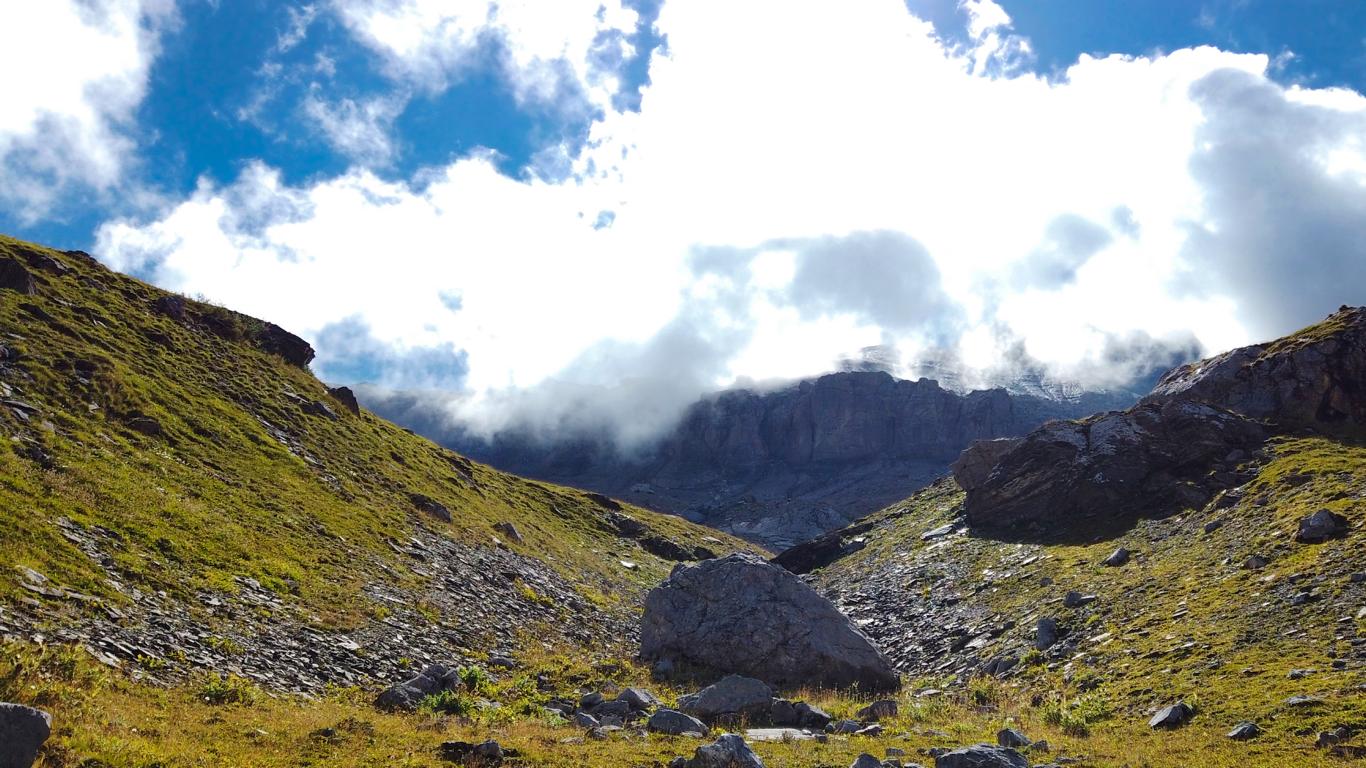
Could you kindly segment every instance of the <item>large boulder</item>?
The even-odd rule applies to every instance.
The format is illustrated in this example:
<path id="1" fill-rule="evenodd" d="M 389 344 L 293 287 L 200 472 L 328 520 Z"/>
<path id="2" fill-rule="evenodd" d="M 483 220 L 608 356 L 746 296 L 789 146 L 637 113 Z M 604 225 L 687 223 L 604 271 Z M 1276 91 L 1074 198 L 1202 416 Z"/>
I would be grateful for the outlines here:
<path id="1" fill-rule="evenodd" d="M 706 725 L 699 720 L 685 713 L 668 709 L 659 709 L 650 716 L 646 726 L 650 731 L 672 735 L 680 735 L 688 733 L 706 734 L 709 730 Z"/>
<path id="2" fill-rule="evenodd" d="M 22 705 L 10 703 L 0 703 L 0 768 L 30 768 L 36 759 L 39 750 L 51 734 L 51 717 L 45 712 Z"/>
<path id="3" fill-rule="evenodd" d="M 956 482 L 965 490 L 971 491 L 984 484 L 1001 458 L 1019 445 L 1023 438 L 1001 438 L 989 440 L 978 440 L 969 445 L 952 464 L 950 468 Z"/>
<path id="4" fill-rule="evenodd" d="M 300 337 L 287 331 L 274 323 L 265 322 L 256 334 L 255 339 L 258 346 L 268 352 L 276 354 L 292 365 L 305 369 L 315 356 L 315 352 L 309 343 Z"/>
<path id="5" fill-rule="evenodd" d="M 675 568 L 672 575 L 648 594 L 642 620 L 641 651 L 642 658 L 684 661 L 717 672 L 752 676 L 780 686 L 858 687 L 869 692 L 897 689 L 900 680 L 889 659 L 830 602 L 790 572 L 747 552 Z"/>

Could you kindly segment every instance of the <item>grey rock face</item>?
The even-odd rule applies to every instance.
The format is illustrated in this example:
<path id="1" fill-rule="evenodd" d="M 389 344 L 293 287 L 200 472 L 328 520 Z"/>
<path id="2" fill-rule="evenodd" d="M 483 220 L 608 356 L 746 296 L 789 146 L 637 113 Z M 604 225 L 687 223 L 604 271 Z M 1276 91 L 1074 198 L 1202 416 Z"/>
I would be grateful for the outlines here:
<path id="1" fill-rule="evenodd" d="M 1147 403 L 1124 412 L 1113 412 L 1078 421 L 1052 421 L 1030 434 L 1000 458 L 991 476 L 968 492 L 964 510 L 970 526 L 977 528 L 1017 528 L 1033 524 L 1055 526 L 1061 521 L 1079 524 L 1089 518 L 1115 518 L 1202 505 L 1223 488 L 1210 485 L 1237 467 L 1227 458 L 1236 450 L 1255 450 L 1267 436 L 1263 427 L 1250 419 L 1199 402 Z"/>
<path id="2" fill-rule="evenodd" d="M 410 499 L 415 507 L 421 511 L 445 522 L 452 522 L 452 516 L 449 510 L 441 503 L 427 496 L 420 494 L 411 494 Z"/>
<path id="3" fill-rule="evenodd" d="M 935 757 L 935 768 L 1029 768 L 1029 761 L 1016 750 L 1011 748 L 984 744 L 980 744 L 950 751 Z"/>
<path id="4" fill-rule="evenodd" d="M 616 698 L 617 701 L 626 702 L 634 711 L 648 711 L 660 706 L 660 701 L 656 696 L 643 688 L 629 687 L 620 692 Z"/>
<path id="5" fill-rule="evenodd" d="M 763 762 L 740 736 L 733 734 L 723 734 L 712 744 L 698 747 L 692 759 L 677 764 L 683 768 L 763 768 Z"/>
<path id="6" fill-rule="evenodd" d="M 36 292 L 36 288 L 32 278 L 23 264 L 14 258 L 0 258 L 0 289 L 12 290 L 24 294 L 32 294 Z"/>
<path id="7" fill-rule="evenodd" d="M 882 768 L 883 764 L 881 760 L 872 755 L 865 753 L 861 753 L 851 765 L 850 768 Z"/>
<path id="8" fill-rule="evenodd" d="M 866 691 L 895 690 L 900 680 L 889 659 L 831 603 L 787 570 L 746 553 L 676 568 L 673 574 L 647 596 L 641 630 L 641 656 L 647 659 L 677 658 L 716 671 L 754 676 L 776 685 L 847 687 L 855 685 Z"/>
<path id="9" fill-rule="evenodd" d="M 1018 749 L 1030 746 L 1032 744 L 1031 740 L 1018 730 L 1007 728 L 999 731 L 997 735 L 997 741 L 1000 746 Z"/>
<path id="10" fill-rule="evenodd" d="M 672 512 L 760 543 L 776 551 L 816 537 L 903 498 L 936 479 L 971 441 L 1022 435 L 1051 418 L 1072 418 L 1133 403 L 1133 396 L 1053 400 L 996 389 L 959 395 L 928 379 L 905 382 L 881 372 L 843 372 L 806 380 L 776 391 L 733 390 L 705 397 L 689 408 L 676 428 L 636 458 L 623 458 L 611 445 L 584 439 L 547 447 L 532 436 L 500 435 L 492 444 L 458 435 L 445 441 L 453 447 L 503 469 L 547 480 L 590 488 L 654 509 Z"/>
<path id="11" fill-rule="evenodd" d="M 1000 438 L 991 440 L 977 440 L 968 447 L 950 467 L 955 479 L 964 490 L 972 490 L 983 485 L 1001 458 L 1020 444 L 1022 438 Z"/>
<path id="12" fill-rule="evenodd" d="M 722 715 L 737 714 L 753 715 L 770 709 L 774 691 L 768 684 L 756 679 L 735 675 L 730 675 L 695 693 L 679 697 L 679 707 L 685 712 L 703 718 L 712 719 Z"/>
<path id="13" fill-rule="evenodd" d="M 699 720 L 682 712 L 668 709 L 659 709 L 651 715 L 647 722 L 647 730 L 672 735 L 680 735 L 686 733 L 693 733 L 706 734 L 709 729 Z"/>
<path id="14" fill-rule="evenodd" d="M 963 459 L 969 470 L 960 481 L 968 492 L 965 511 L 971 526 L 1008 528 L 1082 521 L 1087 518 L 1166 513 L 1201 506 L 1239 482 L 1238 465 L 1270 435 L 1300 429 L 1355 437 L 1366 433 L 1366 357 L 1366 308 L 1343 308 L 1320 325 L 1269 344 L 1251 346 L 1172 370 L 1139 404 L 1123 412 L 1108 413 L 1073 422 L 1049 422 L 1000 455 L 991 470 L 981 469 L 985 457 Z"/>
<path id="15" fill-rule="evenodd" d="M 0 703 L 0 768 L 30 768 L 36 759 L 38 751 L 51 735 L 51 717 L 45 712 L 18 704 Z"/>
<path id="16" fill-rule="evenodd" d="M 1265 419 L 1281 426 L 1344 434 L 1359 434 L 1366 429 L 1366 391 L 1360 385 L 1366 378 L 1366 307 L 1342 307 L 1318 326 L 1274 342 L 1241 348 L 1206 360 L 1176 368 L 1163 377 L 1145 400 L 1176 400 L 1211 403 L 1257 419 Z"/>
<path id="17" fill-rule="evenodd" d="M 343 386 L 328 389 L 329 395 L 339 402 L 345 409 L 354 415 L 360 415 L 360 406 L 354 392 L 349 387 Z"/>
<path id="18" fill-rule="evenodd" d="M 1130 551 L 1124 547 L 1120 547 L 1108 556 L 1102 561 L 1102 565 L 1109 567 L 1119 567 L 1128 563 L 1131 555 Z"/>

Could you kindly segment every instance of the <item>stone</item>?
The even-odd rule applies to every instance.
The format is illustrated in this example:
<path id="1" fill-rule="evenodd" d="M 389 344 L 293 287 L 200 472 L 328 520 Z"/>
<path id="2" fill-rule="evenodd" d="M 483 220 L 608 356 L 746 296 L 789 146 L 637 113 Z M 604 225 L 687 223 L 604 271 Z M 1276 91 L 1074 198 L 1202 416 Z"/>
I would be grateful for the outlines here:
<path id="1" fill-rule="evenodd" d="M 1029 762 L 1021 753 L 1011 748 L 985 744 L 978 744 L 941 753 L 935 756 L 935 768 L 1030 768 Z"/>
<path id="2" fill-rule="evenodd" d="M 46 712 L 22 705 L 11 703 L 0 703 L 0 768 L 30 768 L 36 759 L 39 750 L 51 735 L 51 716 Z"/>
<path id="3" fill-rule="evenodd" d="M 1066 608 L 1075 608 L 1083 606 L 1096 601 L 1098 598 L 1094 595 L 1087 595 L 1077 591 L 1069 591 L 1064 597 L 1063 603 Z"/>
<path id="4" fill-rule="evenodd" d="M 723 733 L 713 744 L 698 747 L 692 758 L 681 764 L 682 768 L 763 768 L 764 764 L 740 735 Z"/>
<path id="5" fill-rule="evenodd" d="M 1302 543 L 1319 543 L 1345 535 L 1350 525 L 1346 518 L 1326 509 L 1322 509 L 1302 519 L 1295 536 L 1295 540 Z"/>
<path id="6" fill-rule="evenodd" d="M 858 710 L 857 715 L 860 720 L 876 722 L 885 719 L 893 718 L 897 716 L 899 709 L 897 701 L 889 699 L 883 699 L 872 703 Z"/>
<path id="7" fill-rule="evenodd" d="M 599 692 L 590 692 L 581 696 L 579 703 L 579 707 L 583 709 L 593 709 L 603 704 L 606 700 L 604 695 Z"/>
<path id="8" fill-rule="evenodd" d="M 1194 714 L 1190 707 L 1183 702 L 1177 703 L 1160 709 L 1149 721 L 1149 726 L 1154 729 L 1165 728 L 1175 728 L 1187 722 Z"/>
<path id="9" fill-rule="evenodd" d="M 1031 746 L 1032 741 L 1019 731 L 1011 728 L 1006 728 L 999 731 L 997 735 L 997 742 L 999 746 L 1018 749 Z"/>
<path id="10" fill-rule="evenodd" d="M 829 722 L 824 729 L 825 732 L 833 734 L 852 734 L 857 732 L 862 727 L 859 722 L 852 720 L 839 720 Z"/>
<path id="11" fill-rule="evenodd" d="M 1036 650 L 1046 650 L 1058 642 L 1059 632 L 1056 619 L 1049 617 L 1042 617 L 1036 622 L 1035 643 Z"/>
<path id="12" fill-rule="evenodd" d="M 328 394 L 340 404 L 348 411 L 354 415 L 360 415 L 360 405 L 353 391 L 349 387 L 343 386 L 332 388 L 328 388 Z"/>
<path id="13" fill-rule="evenodd" d="M 1131 555 L 1130 551 L 1124 547 L 1120 547 L 1103 560 L 1101 564 L 1108 567 L 1119 567 L 1128 563 Z"/>
<path id="14" fill-rule="evenodd" d="M 1268 559 L 1259 555 L 1251 555 L 1243 561 L 1243 568 L 1249 570 L 1259 570 L 1267 566 L 1269 563 Z"/>
<path id="15" fill-rule="evenodd" d="M 424 698 L 459 686 L 459 681 L 457 671 L 442 665 L 434 665 L 424 668 L 422 672 L 406 681 L 392 686 L 381 693 L 374 702 L 377 708 L 387 711 L 415 711 Z"/>
<path id="16" fill-rule="evenodd" d="M 412 493 L 409 497 L 413 505 L 420 511 L 430 515 L 444 522 L 451 522 L 453 519 L 451 513 L 444 505 L 432 498 L 422 494 Z"/>
<path id="17" fill-rule="evenodd" d="M 762 681 L 737 675 L 730 675 L 695 693 L 679 697 L 679 709 L 689 714 L 708 720 L 724 715 L 754 715 L 767 713 L 770 708 L 774 692 L 770 686 Z"/>
<path id="18" fill-rule="evenodd" d="M 706 734 L 709 730 L 707 726 L 698 719 L 679 711 L 668 709 L 659 709 L 652 714 L 648 720 L 646 726 L 650 731 L 672 735 L 680 735 L 686 733 Z"/>
<path id="19" fill-rule="evenodd" d="M 1248 721 L 1238 723 L 1227 735 L 1227 738 L 1234 740 L 1249 740 L 1261 734 L 1260 728 L 1255 723 Z"/>
<path id="20" fill-rule="evenodd" d="M 633 711 L 649 711 L 659 706 L 661 702 L 654 694 L 642 688 L 634 687 L 628 687 L 620 692 L 616 698 L 617 701 L 625 702 Z"/>
<path id="21" fill-rule="evenodd" d="M 882 761 L 872 755 L 866 753 L 862 753 L 855 759 L 849 768 L 883 768 Z"/>
<path id="22" fill-rule="evenodd" d="M 15 291 L 19 293 L 31 295 L 37 292 L 36 286 L 31 276 L 25 266 L 15 259 L 3 256 L 0 260 L 0 289 Z"/>
<path id="23" fill-rule="evenodd" d="M 869 737 L 874 737 L 881 736 L 884 729 L 882 725 L 878 723 L 873 723 L 873 724 L 862 727 L 855 731 L 854 735 Z"/>
<path id="24" fill-rule="evenodd" d="M 828 600 L 787 570 L 746 552 L 675 568 L 670 577 L 647 595 L 641 630 L 641 656 L 646 659 L 675 658 L 718 672 L 754 676 L 777 685 L 843 688 L 857 685 L 864 692 L 898 689 L 901 679 L 889 659 Z"/>
<path id="25" fill-rule="evenodd" d="M 511 521 L 502 521 L 493 526 L 495 531 L 507 537 L 510 541 L 520 544 L 524 542 L 521 532 Z"/>
<path id="26" fill-rule="evenodd" d="M 1222 519 L 1216 519 L 1206 523 L 1203 527 L 1204 533 L 1212 533 L 1219 529 L 1223 526 L 1224 522 Z"/>
<path id="27" fill-rule="evenodd" d="M 163 432 L 163 428 L 159 421 L 153 418 L 144 416 L 138 416 L 128 420 L 127 425 L 131 429 L 144 435 L 153 437 L 160 436 Z"/>
<path id="28" fill-rule="evenodd" d="M 1319 698 L 1314 696 L 1304 695 L 1295 695 L 1286 699 L 1284 703 L 1287 707 L 1298 708 L 1305 708 L 1315 706 L 1323 701 Z"/>
<path id="29" fill-rule="evenodd" d="M 827 712 L 815 706 L 799 701 L 794 707 L 797 713 L 800 727 L 822 730 L 831 722 L 832 718 Z"/>

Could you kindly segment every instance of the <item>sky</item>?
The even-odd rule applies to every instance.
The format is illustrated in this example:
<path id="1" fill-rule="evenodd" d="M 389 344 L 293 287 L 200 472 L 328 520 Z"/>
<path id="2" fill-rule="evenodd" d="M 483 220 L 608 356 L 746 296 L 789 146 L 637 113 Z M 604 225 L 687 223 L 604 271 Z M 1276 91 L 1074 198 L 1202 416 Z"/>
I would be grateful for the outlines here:
<path id="1" fill-rule="evenodd" d="M 118 270 L 276 322 L 308 338 L 319 352 L 313 369 L 329 383 L 363 385 L 372 398 L 412 392 L 453 421 L 483 433 L 515 425 L 550 435 L 597 429 L 629 447 L 660 433 L 700 394 L 725 386 L 817 375 L 873 346 L 905 376 L 929 359 L 978 373 L 1022 360 L 1089 387 L 1115 387 L 1174 359 L 1274 338 L 1366 297 L 1366 4 L 1317 0 L 1048 0 L 858 0 L 854 2 L 669 0 L 276 0 L 51 0 L 0 5 L 0 27 L 15 31 L 0 53 L 0 101 L 0 231 L 63 248 L 83 248 Z"/>

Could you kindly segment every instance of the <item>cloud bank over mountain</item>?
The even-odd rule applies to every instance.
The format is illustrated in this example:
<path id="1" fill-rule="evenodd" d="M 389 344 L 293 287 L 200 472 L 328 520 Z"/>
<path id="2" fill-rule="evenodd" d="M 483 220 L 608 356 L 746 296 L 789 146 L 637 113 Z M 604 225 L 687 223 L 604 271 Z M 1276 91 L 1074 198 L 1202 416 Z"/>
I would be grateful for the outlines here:
<path id="1" fill-rule="evenodd" d="M 432 391 L 431 407 L 486 432 L 519 422 L 549 433 L 599 428 L 629 445 L 665 428 L 697 394 L 729 383 L 812 376 L 866 346 L 895 350 L 906 371 L 929 355 L 975 371 L 1018 359 L 1085 383 L 1106 387 L 1173 355 L 1215 351 L 1284 333 L 1362 297 L 1366 264 L 1366 100 L 1359 92 L 1277 83 L 1275 58 L 1203 47 L 1141 56 L 1082 56 L 1063 72 L 1035 73 L 1029 44 L 991 0 L 965 3 L 968 42 L 944 38 L 897 0 L 849 4 L 677 2 L 662 5 L 565 3 L 561 23 L 548 24 L 517 4 L 476 4 L 475 13 L 455 16 L 436 3 L 337 0 L 318 9 L 379 60 L 396 93 L 435 93 L 459 83 L 479 57 L 494 57 L 512 95 L 584 116 L 587 139 L 547 146 L 522 174 L 508 174 L 492 150 L 473 150 L 403 179 L 381 172 L 398 137 L 382 108 L 317 102 L 313 115 L 334 125 L 319 141 L 349 142 L 352 165 L 341 175 L 292 181 L 265 162 L 247 162 L 231 181 L 204 178 L 188 197 L 101 226 L 95 250 L 113 266 L 268 317 L 318 342 L 320 374 L 341 381 L 367 380 L 384 389 Z M 622 100 L 626 63 L 635 59 L 643 26 L 660 39 L 637 99 Z"/>

